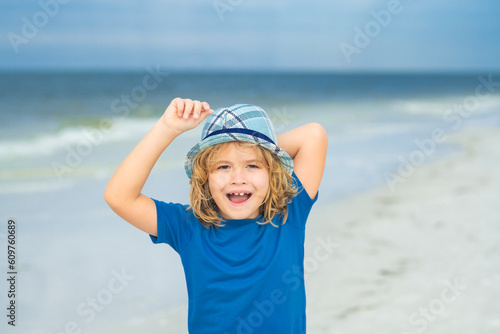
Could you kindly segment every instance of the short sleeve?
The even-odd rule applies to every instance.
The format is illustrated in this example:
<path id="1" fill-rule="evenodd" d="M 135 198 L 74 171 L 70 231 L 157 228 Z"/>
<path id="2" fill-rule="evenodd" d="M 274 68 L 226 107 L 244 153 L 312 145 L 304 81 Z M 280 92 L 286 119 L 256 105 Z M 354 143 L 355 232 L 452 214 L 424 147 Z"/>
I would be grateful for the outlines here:
<path id="1" fill-rule="evenodd" d="M 317 201 L 319 193 L 319 189 L 314 199 L 312 199 L 304 188 L 300 180 L 297 175 L 293 171 L 292 173 L 293 185 L 296 186 L 299 192 L 296 197 L 307 204 L 310 204 L 311 206 Z"/>
<path id="2" fill-rule="evenodd" d="M 171 246 L 178 254 L 183 248 L 192 238 L 194 225 L 190 218 L 190 213 L 187 209 L 187 205 L 176 203 L 167 203 L 153 199 L 156 205 L 157 217 L 157 237 L 150 235 L 152 242 L 156 244 L 165 243 Z"/>
<path id="3" fill-rule="evenodd" d="M 294 172 L 292 174 L 293 184 L 297 189 L 298 192 L 296 196 L 291 199 L 293 200 L 289 204 L 289 211 L 287 223 L 297 228 L 304 229 L 308 216 L 313 205 L 317 200 L 319 196 L 319 190 L 313 200 L 304 188 L 300 180 Z"/>

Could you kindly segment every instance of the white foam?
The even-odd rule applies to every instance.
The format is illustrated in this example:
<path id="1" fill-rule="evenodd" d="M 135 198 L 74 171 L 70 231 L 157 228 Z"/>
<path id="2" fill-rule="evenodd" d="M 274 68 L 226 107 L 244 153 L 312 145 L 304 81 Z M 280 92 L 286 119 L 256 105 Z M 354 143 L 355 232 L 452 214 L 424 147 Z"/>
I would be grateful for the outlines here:
<path id="1" fill-rule="evenodd" d="M 154 124 L 157 119 L 115 119 L 100 123 L 102 126 L 96 128 L 80 126 L 66 128 L 56 132 L 39 134 L 31 138 L 25 138 L 0 141 L 0 160 L 9 160 L 20 157 L 47 156 L 66 148 L 81 145 L 89 145 L 96 146 L 125 141 L 136 141 L 144 136 Z"/>
<path id="2" fill-rule="evenodd" d="M 390 105 L 394 111 L 409 114 L 416 114 L 432 116 L 444 116 L 446 112 L 448 112 L 456 106 L 459 106 L 475 114 L 481 114 L 500 111 L 500 96 L 487 96 L 482 99 L 478 99 L 473 95 L 468 96 L 432 98 L 422 99 L 396 100 Z"/>

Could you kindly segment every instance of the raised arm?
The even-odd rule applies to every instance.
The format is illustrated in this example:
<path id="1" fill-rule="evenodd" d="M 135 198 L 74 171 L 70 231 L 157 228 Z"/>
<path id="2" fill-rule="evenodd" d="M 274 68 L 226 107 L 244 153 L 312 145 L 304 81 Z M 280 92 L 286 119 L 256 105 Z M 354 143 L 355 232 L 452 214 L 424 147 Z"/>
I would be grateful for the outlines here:
<path id="1" fill-rule="evenodd" d="M 176 98 L 170 104 L 161 118 L 120 165 L 111 178 L 106 188 L 104 197 L 109 206 L 122 218 L 134 226 L 145 232 L 157 236 L 157 228 L 156 209 L 153 200 L 141 193 L 144 185 L 154 165 L 162 153 L 178 135 L 199 125 L 212 111 L 206 102 L 194 101 L 187 99 Z"/>
<path id="2" fill-rule="evenodd" d="M 319 123 L 309 123 L 281 134 L 277 136 L 278 142 L 278 146 L 285 150 L 292 158 L 294 163 L 294 170 L 296 174 L 301 181 L 306 191 L 311 198 L 315 198 L 320 185 L 324 170 L 328 140 L 326 131 Z"/>

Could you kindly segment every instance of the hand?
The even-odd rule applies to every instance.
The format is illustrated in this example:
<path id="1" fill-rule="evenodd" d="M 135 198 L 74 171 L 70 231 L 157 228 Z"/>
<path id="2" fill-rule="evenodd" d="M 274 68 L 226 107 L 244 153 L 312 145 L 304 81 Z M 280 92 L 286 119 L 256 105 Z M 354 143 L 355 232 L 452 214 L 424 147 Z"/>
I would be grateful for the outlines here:
<path id="1" fill-rule="evenodd" d="M 174 98 L 164 113 L 161 119 L 164 125 L 178 134 L 179 134 L 192 129 L 199 125 L 206 117 L 214 112 L 207 102 L 194 101 L 189 99 Z"/>

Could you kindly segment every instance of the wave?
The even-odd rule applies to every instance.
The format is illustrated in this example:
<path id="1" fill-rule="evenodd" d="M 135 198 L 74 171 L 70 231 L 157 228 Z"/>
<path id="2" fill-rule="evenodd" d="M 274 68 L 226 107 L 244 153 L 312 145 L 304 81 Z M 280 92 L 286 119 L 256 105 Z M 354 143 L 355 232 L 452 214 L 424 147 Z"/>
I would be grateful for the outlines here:
<path id="1" fill-rule="evenodd" d="M 101 119 L 98 124 L 87 124 L 68 126 L 64 126 L 60 130 L 56 131 L 42 133 L 28 138 L 20 138 L 0 141 L 0 160 L 10 160 L 22 157 L 49 156 L 70 146 L 73 147 L 80 145 L 91 145 L 95 146 L 126 141 L 136 141 L 144 136 L 154 124 L 157 119 L 119 119 Z"/>
<path id="2" fill-rule="evenodd" d="M 500 112 L 500 95 L 490 95 L 480 100 L 471 96 L 453 96 L 431 97 L 415 99 L 385 99 L 373 101 L 369 104 L 365 101 L 348 103 L 344 101 L 338 102 L 316 103 L 311 109 L 310 105 L 308 113 L 312 113 L 326 125 L 330 123 L 339 125 L 343 123 L 347 126 L 353 126 L 352 122 L 370 122 L 373 127 L 364 129 L 366 132 L 377 131 L 389 132 L 401 128 L 401 122 L 411 127 L 411 119 L 406 121 L 400 117 L 396 117 L 395 121 L 399 123 L 399 127 L 394 127 L 387 112 L 390 111 L 392 115 L 418 115 L 434 119 L 443 117 L 458 105 L 476 115 Z M 156 122 L 158 118 L 131 118 L 97 119 L 70 122 L 62 120 L 57 131 L 47 131 L 34 136 L 13 138 L 0 140 L 0 160 L 9 161 L 15 158 L 48 156 L 70 147 L 90 144 L 94 146 L 123 142 L 138 142 Z M 270 116 L 273 120 L 278 133 L 295 124 L 306 120 L 303 111 L 307 109 L 304 105 L 297 105 L 269 111 Z M 186 138 L 199 136 L 195 130 L 182 135 Z M 385 128 L 381 124 L 374 126 L 373 121 L 378 120 L 381 116 L 384 120 Z"/>
<path id="3" fill-rule="evenodd" d="M 441 97 L 439 98 L 414 99 L 396 100 L 391 103 L 392 110 L 398 112 L 406 114 L 411 114 L 441 117 L 455 108 L 462 108 L 469 112 L 476 114 L 482 114 L 500 111 L 500 95 L 490 95 L 483 98 L 479 98 L 474 95 L 469 95 L 467 96 Z"/>

